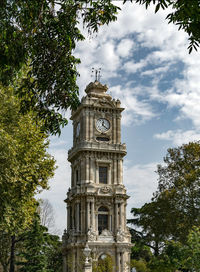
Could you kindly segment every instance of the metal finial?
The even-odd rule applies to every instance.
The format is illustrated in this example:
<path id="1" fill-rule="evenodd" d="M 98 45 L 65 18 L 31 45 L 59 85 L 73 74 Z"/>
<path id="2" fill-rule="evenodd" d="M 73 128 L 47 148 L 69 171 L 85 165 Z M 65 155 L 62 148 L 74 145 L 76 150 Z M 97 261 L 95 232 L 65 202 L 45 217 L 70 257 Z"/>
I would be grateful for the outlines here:
<path id="1" fill-rule="evenodd" d="M 94 76 L 95 77 L 95 81 L 99 81 L 100 83 L 101 73 L 101 68 L 98 69 L 92 68 L 92 78 Z"/>

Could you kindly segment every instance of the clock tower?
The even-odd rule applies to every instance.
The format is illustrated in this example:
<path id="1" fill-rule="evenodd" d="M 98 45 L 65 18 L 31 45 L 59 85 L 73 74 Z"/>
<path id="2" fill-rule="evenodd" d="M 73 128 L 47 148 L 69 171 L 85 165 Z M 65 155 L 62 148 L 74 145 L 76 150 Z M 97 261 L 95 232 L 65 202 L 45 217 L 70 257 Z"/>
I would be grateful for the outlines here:
<path id="1" fill-rule="evenodd" d="M 64 272 L 92 271 L 92 266 L 97 265 L 108 258 L 112 262 L 113 272 L 121 272 L 130 271 L 129 265 L 130 259 L 131 237 L 126 225 L 126 207 L 128 198 L 125 187 L 123 184 L 123 158 L 126 154 L 126 145 L 121 143 L 121 114 L 124 109 L 120 105 L 120 101 L 113 99 L 107 92 L 107 86 L 96 81 L 91 83 L 85 88 L 86 96 L 82 98 L 81 103 L 76 111 L 72 111 L 73 129 L 73 146 L 68 153 L 68 159 L 71 164 L 71 186 L 67 193 L 67 230 L 64 232 L 63 241 Z"/>

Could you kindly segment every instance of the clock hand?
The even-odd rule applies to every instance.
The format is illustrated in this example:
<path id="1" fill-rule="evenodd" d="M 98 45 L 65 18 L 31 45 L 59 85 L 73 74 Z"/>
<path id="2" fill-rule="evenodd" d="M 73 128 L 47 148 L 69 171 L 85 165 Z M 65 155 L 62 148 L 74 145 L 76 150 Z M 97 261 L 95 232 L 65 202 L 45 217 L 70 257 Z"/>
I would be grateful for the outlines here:
<path id="1" fill-rule="evenodd" d="M 102 122 L 102 126 L 107 129 L 107 126 L 103 123 Z"/>

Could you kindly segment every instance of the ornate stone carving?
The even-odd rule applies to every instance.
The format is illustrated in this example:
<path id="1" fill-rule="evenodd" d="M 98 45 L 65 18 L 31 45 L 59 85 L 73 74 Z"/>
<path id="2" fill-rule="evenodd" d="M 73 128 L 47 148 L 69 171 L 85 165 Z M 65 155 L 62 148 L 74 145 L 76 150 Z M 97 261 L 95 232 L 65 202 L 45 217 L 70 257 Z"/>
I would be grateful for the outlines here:
<path id="1" fill-rule="evenodd" d="M 110 187 L 106 186 L 105 186 L 99 189 L 99 191 L 100 193 L 107 194 L 112 192 L 112 189 Z"/>
<path id="2" fill-rule="evenodd" d="M 125 236 L 121 228 L 121 226 L 117 231 L 117 235 L 116 236 L 117 242 L 123 242 L 125 238 L 124 236 Z"/>
<path id="3" fill-rule="evenodd" d="M 109 230 L 105 229 L 104 229 L 100 235 L 99 234 L 98 240 L 103 241 L 108 241 L 106 242 L 110 241 L 108 242 L 114 242 L 113 235 Z"/>
<path id="4" fill-rule="evenodd" d="M 88 241 L 96 241 L 96 232 L 91 229 L 93 228 L 89 228 L 87 233 L 88 237 Z"/>

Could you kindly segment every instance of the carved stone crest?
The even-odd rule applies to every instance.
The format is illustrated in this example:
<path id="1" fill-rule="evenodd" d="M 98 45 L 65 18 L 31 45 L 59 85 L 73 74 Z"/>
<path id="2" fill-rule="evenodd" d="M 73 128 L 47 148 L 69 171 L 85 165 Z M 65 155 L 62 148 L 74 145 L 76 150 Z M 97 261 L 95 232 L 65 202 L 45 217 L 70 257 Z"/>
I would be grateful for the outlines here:
<path id="1" fill-rule="evenodd" d="M 112 189 L 110 187 L 106 186 L 105 186 L 101 188 L 100 189 L 100 193 L 107 194 L 112 192 Z"/>
<path id="2" fill-rule="evenodd" d="M 106 229 L 105 228 L 99 236 L 99 239 L 97 240 L 104 241 L 108 241 L 113 242 L 114 241 L 113 238 L 113 234 L 108 230 Z"/>

